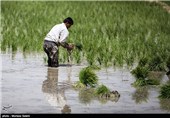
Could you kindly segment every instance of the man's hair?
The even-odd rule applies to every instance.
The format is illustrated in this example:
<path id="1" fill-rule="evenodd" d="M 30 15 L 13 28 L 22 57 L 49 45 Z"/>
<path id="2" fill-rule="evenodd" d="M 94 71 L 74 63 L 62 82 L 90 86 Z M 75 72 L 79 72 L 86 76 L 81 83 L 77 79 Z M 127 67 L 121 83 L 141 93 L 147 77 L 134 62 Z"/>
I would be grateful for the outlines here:
<path id="1" fill-rule="evenodd" d="M 72 25 L 73 25 L 73 19 L 70 17 L 68 17 L 62 21 L 65 23 L 68 23 Z"/>

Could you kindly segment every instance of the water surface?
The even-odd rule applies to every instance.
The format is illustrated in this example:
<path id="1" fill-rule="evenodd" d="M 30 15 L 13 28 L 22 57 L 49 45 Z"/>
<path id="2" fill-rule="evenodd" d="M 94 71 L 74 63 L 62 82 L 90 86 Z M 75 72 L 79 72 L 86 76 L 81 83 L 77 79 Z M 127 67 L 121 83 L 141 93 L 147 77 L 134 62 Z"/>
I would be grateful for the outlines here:
<path id="1" fill-rule="evenodd" d="M 77 65 L 73 63 L 69 67 L 68 63 L 62 64 L 57 68 L 50 68 L 45 64 L 43 58 L 46 56 L 43 54 L 36 54 L 22 55 L 19 51 L 15 55 L 11 53 L 2 53 L 1 56 L 2 61 L 1 72 L 1 113 L 48 113 L 46 114 L 54 113 L 81 113 L 85 114 L 94 113 L 154 113 L 170 113 L 170 101 L 163 101 L 158 98 L 160 87 L 156 86 L 143 87 L 139 89 L 135 88 L 131 85 L 136 79 L 130 74 L 130 70 L 123 68 L 116 68 L 111 67 L 106 69 L 102 68 L 101 70 L 95 71 L 99 79 L 99 83 L 107 86 L 111 90 L 116 90 L 121 94 L 118 100 L 112 101 L 108 100 L 104 101 L 90 97 L 87 91 L 75 90 L 71 85 L 79 80 L 78 76 L 81 69 L 88 65 L 82 64 Z M 162 78 L 161 82 L 164 83 L 168 81 L 168 78 L 165 74 Z"/>

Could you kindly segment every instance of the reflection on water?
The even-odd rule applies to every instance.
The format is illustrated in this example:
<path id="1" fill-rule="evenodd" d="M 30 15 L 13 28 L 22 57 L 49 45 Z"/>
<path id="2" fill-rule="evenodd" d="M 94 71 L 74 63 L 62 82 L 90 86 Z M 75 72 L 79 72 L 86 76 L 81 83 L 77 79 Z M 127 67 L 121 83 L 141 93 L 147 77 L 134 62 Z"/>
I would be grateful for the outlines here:
<path id="1" fill-rule="evenodd" d="M 92 100 L 96 99 L 95 98 L 94 91 L 96 91 L 92 88 L 88 88 L 90 89 L 80 89 L 79 92 L 79 98 L 80 102 L 84 104 L 88 104 L 92 102 Z"/>
<path id="2" fill-rule="evenodd" d="M 170 111 L 170 99 L 162 98 L 163 99 L 159 98 L 160 101 L 159 101 L 161 109 L 165 110 Z M 166 84 L 170 84 L 170 77 L 169 79 L 166 83 Z"/>
<path id="3" fill-rule="evenodd" d="M 93 91 L 89 90 L 90 89 L 76 91 L 69 85 L 78 81 L 79 80 L 78 75 L 80 70 L 86 66 L 84 63 L 79 65 L 72 65 L 70 69 L 67 64 L 62 65 L 58 68 L 50 68 L 46 67 L 43 59 L 44 55 L 38 54 L 37 53 L 24 56 L 22 53 L 18 52 L 19 53 L 2 53 L 2 78 L 1 80 L 2 84 L 1 88 L 2 90 L 2 94 L 1 98 L 2 104 L 1 112 L 4 113 L 170 113 L 170 101 L 168 100 L 158 99 L 160 89 L 158 85 L 157 87 L 152 86 L 148 88 L 141 88 L 142 90 L 135 88 L 130 84 L 136 80 L 131 74 L 129 70 L 118 68 L 114 68 L 102 69 L 96 72 L 99 78 L 100 83 L 102 83 L 111 89 L 116 90 L 120 93 L 121 97 L 112 101 L 104 99 L 99 99 L 98 97 L 94 97 Z M 160 79 L 162 83 L 170 82 L 168 76 L 166 75 L 161 79 Z M 156 78 L 152 76 L 153 79 Z"/>
<path id="4" fill-rule="evenodd" d="M 161 109 L 165 110 L 170 111 L 170 99 L 160 99 L 160 105 Z"/>
<path id="5" fill-rule="evenodd" d="M 114 94 L 115 93 L 110 94 L 110 98 L 109 96 L 108 98 L 104 96 L 100 96 L 99 94 L 99 97 L 96 93 L 96 89 L 94 88 L 87 88 L 83 89 L 80 89 L 79 92 L 79 98 L 80 102 L 84 104 L 88 104 L 92 102 L 94 100 L 98 100 L 100 103 L 105 104 L 109 101 L 113 102 L 117 102 L 119 100 L 120 96 L 120 95 L 117 91 L 117 95 L 116 93 Z"/>
<path id="6" fill-rule="evenodd" d="M 145 87 L 140 87 L 136 88 L 136 90 L 132 95 L 132 99 L 135 100 L 136 103 L 139 104 L 143 102 L 147 102 L 149 94 L 148 89 L 148 87 L 144 86 Z"/>
<path id="7" fill-rule="evenodd" d="M 136 100 L 134 101 L 138 104 L 141 104 L 143 102 L 147 102 L 149 98 L 149 91 L 148 91 L 150 87 L 155 87 L 151 85 L 149 86 L 150 85 L 146 86 L 137 87 L 136 90 L 132 95 L 132 100 Z M 148 79 L 152 79 L 156 80 L 161 84 L 159 85 L 163 84 L 163 78 L 165 74 L 165 72 L 159 72 L 155 71 L 157 72 L 151 71 L 148 76 Z M 167 82 L 168 84 L 168 81 Z"/>
<path id="8" fill-rule="evenodd" d="M 60 109 L 62 113 L 70 113 L 71 111 L 70 107 L 68 104 L 67 106 L 65 94 L 65 89 L 67 89 L 67 85 L 66 87 L 64 83 L 62 85 L 62 82 L 59 86 L 58 79 L 58 68 L 51 68 L 49 67 L 47 71 L 47 78 L 44 82 L 43 80 L 42 90 L 45 94 L 47 99 L 51 106 L 54 106 Z"/>

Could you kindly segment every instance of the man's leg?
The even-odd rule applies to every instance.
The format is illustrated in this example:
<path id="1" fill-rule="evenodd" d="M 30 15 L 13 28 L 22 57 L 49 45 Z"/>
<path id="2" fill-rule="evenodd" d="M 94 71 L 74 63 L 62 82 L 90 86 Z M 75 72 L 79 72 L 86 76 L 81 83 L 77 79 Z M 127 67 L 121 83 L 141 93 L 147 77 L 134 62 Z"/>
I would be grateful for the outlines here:
<path id="1" fill-rule="evenodd" d="M 51 59 L 49 53 L 47 53 L 48 59 L 47 63 L 48 61 L 48 65 L 50 68 L 52 64 L 51 63 Z"/>
<path id="2" fill-rule="evenodd" d="M 58 47 L 57 46 L 53 46 L 53 48 L 51 52 L 52 53 L 51 57 L 52 65 L 50 66 L 54 67 L 58 67 L 59 65 L 58 59 L 59 53 Z"/>
<path id="3" fill-rule="evenodd" d="M 43 48 L 45 52 L 46 53 L 48 58 L 47 63 L 48 61 L 48 66 L 51 67 L 52 63 L 51 65 L 52 62 L 50 56 L 50 52 L 51 54 L 52 47 L 51 43 L 47 42 L 44 42 L 44 44 Z"/>

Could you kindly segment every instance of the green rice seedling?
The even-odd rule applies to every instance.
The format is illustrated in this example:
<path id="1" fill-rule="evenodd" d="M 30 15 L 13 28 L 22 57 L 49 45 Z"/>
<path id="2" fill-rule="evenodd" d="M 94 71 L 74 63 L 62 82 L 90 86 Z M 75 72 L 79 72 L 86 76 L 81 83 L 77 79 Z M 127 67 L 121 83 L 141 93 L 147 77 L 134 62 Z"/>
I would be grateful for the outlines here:
<path id="1" fill-rule="evenodd" d="M 150 72 L 151 71 L 165 71 L 165 65 L 163 59 L 158 55 L 155 56 L 149 60 L 148 64 Z"/>
<path id="2" fill-rule="evenodd" d="M 125 57 L 125 59 L 124 59 L 128 67 L 133 66 L 134 62 L 134 58 L 131 54 L 129 57 Z"/>
<path id="3" fill-rule="evenodd" d="M 12 48 L 12 52 L 16 52 L 17 51 L 17 47 L 16 43 L 13 43 L 11 47 Z"/>
<path id="4" fill-rule="evenodd" d="M 74 49 L 71 53 L 72 57 L 77 64 L 81 63 L 82 59 L 81 61 L 82 57 L 82 49 L 83 47 L 81 43 L 77 42 L 73 44 L 75 44 L 75 51 Z"/>
<path id="5" fill-rule="evenodd" d="M 146 57 L 141 57 L 143 58 L 139 59 L 138 65 L 141 66 L 146 66 L 148 61 L 148 58 Z"/>
<path id="6" fill-rule="evenodd" d="M 143 66 L 139 66 L 139 64 L 136 68 L 131 71 L 131 74 L 135 76 L 136 79 L 145 79 L 147 77 L 149 72 L 148 67 Z"/>
<path id="7" fill-rule="evenodd" d="M 110 89 L 104 85 L 103 84 L 99 86 L 98 86 L 95 91 L 95 94 L 98 99 L 103 103 L 105 103 L 109 100 L 113 102 L 117 102 L 120 96 L 120 94 L 116 91 L 110 91 Z"/>
<path id="8" fill-rule="evenodd" d="M 160 85 L 160 80 L 158 79 L 146 79 L 148 80 L 144 80 L 146 81 L 146 85 Z"/>
<path id="9" fill-rule="evenodd" d="M 104 85 L 103 84 L 101 85 L 98 87 L 97 86 L 96 93 L 96 94 L 100 96 L 101 97 L 105 95 L 108 95 L 110 92 L 109 88 L 108 88 Z"/>
<path id="10" fill-rule="evenodd" d="M 132 86 L 137 87 L 141 87 L 147 85 L 147 83 L 145 79 L 143 78 L 139 78 L 141 79 L 136 79 L 132 84 Z"/>
<path id="11" fill-rule="evenodd" d="M 83 45 L 80 43 L 76 42 L 75 45 L 76 49 L 79 49 L 77 50 L 82 51 Z"/>
<path id="12" fill-rule="evenodd" d="M 92 51 L 89 52 L 91 53 L 87 53 L 86 59 L 89 65 L 93 65 L 95 63 L 95 59 L 93 54 L 95 53 Z"/>
<path id="13" fill-rule="evenodd" d="M 169 76 L 170 76 L 170 55 L 167 59 L 166 64 L 167 69 L 165 70 L 167 70 L 166 75 Z"/>
<path id="14" fill-rule="evenodd" d="M 158 97 L 162 99 L 167 98 L 169 99 L 170 97 L 170 84 L 165 84 L 161 86 L 160 91 L 160 95 Z"/>
<path id="15" fill-rule="evenodd" d="M 90 68 L 86 67 L 82 69 L 79 74 L 79 78 L 80 82 L 87 86 L 89 85 L 91 87 L 95 87 L 98 83 L 98 78 L 94 71 Z"/>
<path id="16" fill-rule="evenodd" d="M 121 2 L 115 1 L 81 1 L 83 2 L 75 1 L 50 1 L 46 2 L 34 1 L 1 1 L 1 15 L 2 33 L 1 50 L 4 51 L 9 50 L 10 47 L 14 51 L 21 49 L 24 53 L 28 50 L 31 52 L 42 52 L 43 50 L 42 46 L 44 37 L 52 26 L 57 23 L 62 22 L 63 19 L 68 16 L 73 16 L 75 24 L 70 31 L 69 42 L 80 42 L 77 45 L 76 51 L 81 51 L 81 53 L 73 53 L 73 58 L 76 63 L 80 63 L 82 61 L 87 61 L 91 65 L 96 64 L 96 60 L 100 65 L 107 67 L 112 65 L 115 66 L 121 66 L 121 67 L 125 64 L 131 66 L 133 62 L 142 57 L 153 57 L 156 51 L 162 58 L 163 63 L 167 58 L 164 57 L 170 53 L 170 43 L 169 39 L 170 23 L 170 15 L 163 9 L 158 5 L 144 1 L 137 2 L 137 1 L 130 2 L 122 1 Z M 60 50 L 60 61 L 64 63 L 67 61 L 67 53 Z M 109 11 L 115 11 L 113 12 L 107 12 Z M 48 14 L 48 17 L 45 16 Z"/>
<path id="17" fill-rule="evenodd" d="M 166 61 L 167 68 L 168 66 L 170 69 L 170 57 L 169 55 Z"/>
<path id="18" fill-rule="evenodd" d="M 107 96 L 110 94 L 110 90 L 104 85 L 103 84 L 101 85 L 96 89 L 95 94 L 101 103 L 103 104 L 107 103 L 109 97 Z"/>
<path id="19" fill-rule="evenodd" d="M 141 79 L 137 79 L 131 84 L 135 87 L 139 87 L 151 85 L 160 85 L 160 80 L 156 79 L 151 79 L 139 78 Z"/>
<path id="20" fill-rule="evenodd" d="M 82 56 L 81 55 L 83 54 L 78 51 L 74 51 L 73 53 L 72 51 L 72 55 L 74 59 L 77 64 L 81 63 L 81 60 Z"/>
<path id="21" fill-rule="evenodd" d="M 91 65 L 86 68 L 88 68 L 94 70 L 100 70 L 101 68 L 99 66 L 95 65 Z"/>

